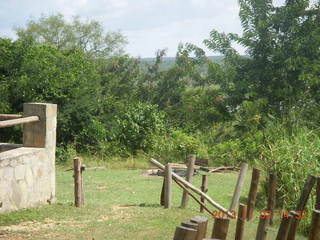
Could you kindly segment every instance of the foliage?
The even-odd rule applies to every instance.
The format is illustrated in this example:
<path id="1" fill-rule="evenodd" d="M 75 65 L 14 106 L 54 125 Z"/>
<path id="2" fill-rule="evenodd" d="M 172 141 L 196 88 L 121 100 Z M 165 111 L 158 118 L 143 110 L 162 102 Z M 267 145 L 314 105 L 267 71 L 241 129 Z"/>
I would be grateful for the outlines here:
<path id="1" fill-rule="evenodd" d="M 123 35 L 119 32 L 109 32 L 105 33 L 102 25 L 98 21 L 93 21 L 82 22 L 78 16 L 75 16 L 70 23 L 66 22 L 62 14 L 56 14 L 47 16 L 43 15 L 38 21 L 29 20 L 25 28 L 17 28 L 16 32 L 19 38 L 24 40 L 42 44 L 46 44 L 54 46 L 60 50 L 81 49 L 90 57 L 100 58 L 108 57 L 116 54 L 118 55 L 123 53 L 123 47 L 127 42 Z"/>

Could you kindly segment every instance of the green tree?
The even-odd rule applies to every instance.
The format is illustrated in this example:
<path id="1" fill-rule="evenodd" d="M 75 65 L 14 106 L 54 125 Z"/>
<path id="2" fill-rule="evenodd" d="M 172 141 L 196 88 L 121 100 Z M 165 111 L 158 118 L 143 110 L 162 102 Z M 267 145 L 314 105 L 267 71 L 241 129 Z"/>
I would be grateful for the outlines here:
<path id="1" fill-rule="evenodd" d="M 316 5 L 311 6 L 308 0 L 287 1 L 283 6 L 275 7 L 272 0 L 239 0 L 240 8 L 240 18 L 243 29 L 243 35 L 219 33 L 213 29 L 209 39 L 205 40 L 205 44 L 211 49 L 223 53 L 226 57 L 226 63 L 229 74 L 226 85 L 227 92 L 232 101 L 233 106 L 236 107 L 244 100 L 254 101 L 261 98 L 267 99 L 269 109 L 278 113 L 284 114 L 288 112 L 290 108 L 304 104 L 308 104 L 312 99 L 318 99 L 319 92 L 320 28 L 319 1 Z M 235 42 L 245 47 L 248 57 L 241 57 L 231 46 Z"/>
<path id="2" fill-rule="evenodd" d="M 120 32 L 108 31 L 110 32 L 105 32 L 101 23 L 92 20 L 85 22 L 80 21 L 80 17 L 73 17 L 72 22 L 67 22 L 62 14 L 61 14 L 47 16 L 43 15 L 36 21 L 32 20 L 28 21 L 25 28 L 21 27 L 16 29 L 16 32 L 19 38 L 24 40 L 42 44 L 48 44 L 56 47 L 61 50 L 64 49 L 73 49 L 78 48 L 84 50 L 89 57 L 99 58 L 102 57 L 109 57 L 109 56 L 122 54 L 124 51 L 123 47 L 125 46 L 127 42 L 124 36 Z"/>

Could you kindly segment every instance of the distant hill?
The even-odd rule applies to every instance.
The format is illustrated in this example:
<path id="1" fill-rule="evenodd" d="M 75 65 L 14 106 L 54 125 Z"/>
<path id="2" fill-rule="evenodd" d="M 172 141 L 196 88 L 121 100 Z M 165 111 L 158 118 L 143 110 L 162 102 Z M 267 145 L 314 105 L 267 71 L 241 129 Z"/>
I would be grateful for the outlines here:
<path id="1" fill-rule="evenodd" d="M 164 71 L 169 69 L 174 65 L 176 57 L 165 57 L 164 56 L 163 61 L 160 65 L 160 70 Z M 143 70 L 144 69 L 146 69 L 146 65 L 154 63 L 156 59 L 154 58 L 141 58 L 139 59 L 141 62 Z M 222 63 L 224 56 L 208 56 L 209 59 L 213 61 L 218 63 Z"/>

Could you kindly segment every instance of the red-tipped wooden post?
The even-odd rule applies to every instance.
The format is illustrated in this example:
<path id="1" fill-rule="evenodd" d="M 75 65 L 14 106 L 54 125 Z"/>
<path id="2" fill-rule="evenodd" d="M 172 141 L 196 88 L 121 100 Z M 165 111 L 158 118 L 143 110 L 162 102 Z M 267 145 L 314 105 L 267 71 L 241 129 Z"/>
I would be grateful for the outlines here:
<path id="1" fill-rule="evenodd" d="M 238 216 L 236 228 L 235 240 L 242 240 L 243 238 L 244 232 L 244 228 L 246 220 L 247 213 L 247 209 L 246 205 L 242 204 L 239 205 Z"/>
<path id="2" fill-rule="evenodd" d="M 314 210 L 312 219 L 310 232 L 309 236 L 309 240 L 320 240 L 320 210 Z"/>
<path id="3" fill-rule="evenodd" d="M 273 213 L 274 211 L 276 203 L 276 195 L 277 179 L 275 174 L 269 174 L 268 189 L 268 195 L 267 210 Z M 269 225 L 273 225 L 273 214 L 270 217 Z"/>

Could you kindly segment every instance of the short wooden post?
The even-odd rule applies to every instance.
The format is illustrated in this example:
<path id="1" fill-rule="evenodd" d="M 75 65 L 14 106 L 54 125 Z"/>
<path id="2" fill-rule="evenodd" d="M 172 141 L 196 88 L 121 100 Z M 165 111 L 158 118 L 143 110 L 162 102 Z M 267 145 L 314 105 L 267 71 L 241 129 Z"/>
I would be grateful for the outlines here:
<path id="1" fill-rule="evenodd" d="M 215 219 L 213 229 L 211 238 L 215 238 L 219 239 L 224 240 L 227 238 L 228 231 L 230 219 L 228 217 L 225 217 L 221 218 L 217 218 Z"/>
<path id="2" fill-rule="evenodd" d="M 320 210 L 320 177 L 317 177 L 317 181 L 316 192 L 316 199 L 315 208 L 316 210 Z"/>
<path id="3" fill-rule="evenodd" d="M 184 221 L 186 222 L 182 222 L 181 225 L 181 226 L 194 229 L 198 231 L 198 224 L 196 223 L 194 223 L 190 221 Z"/>
<path id="4" fill-rule="evenodd" d="M 273 213 L 274 212 L 276 201 L 276 195 L 277 179 L 275 174 L 269 174 L 268 187 L 268 195 L 267 210 Z M 269 225 L 273 225 L 273 214 L 270 217 Z"/>
<path id="5" fill-rule="evenodd" d="M 165 205 L 165 176 L 163 176 L 163 181 L 160 197 L 160 205 L 163 206 Z"/>
<path id="6" fill-rule="evenodd" d="M 276 240 L 286 240 L 288 236 L 289 231 L 292 220 L 294 217 L 294 215 L 291 211 L 288 216 L 285 216 L 285 214 L 282 214 L 281 217 L 281 221 L 277 235 Z"/>
<path id="7" fill-rule="evenodd" d="M 209 192 L 208 191 L 208 175 L 202 175 L 202 180 L 201 191 L 205 193 Z M 201 201 L 204 205 L 205 201 L 205 198 L 201 196 Z M 200 212 L 203 213 L 204 211 L 204 210 L 203 206 L 200 206 Z"/>
<path id="8" fill-rule="evenodd" d="M 86 166 L 82 164 L 80 169 L 81 179 L 81 205 L 84 205 L 85 201 L 85 192 L 84 183 L 83 172 L 85 171 L 86 167 Z"/>
<path id="9" fill-rule="evenodd" d="M 82 198 L 83 195 L 82 190 L 82 182 L 81 165 L 81 159 L 79 158 L 74 158 L 74 187 L 75 205 L 76 207 L 80 207 L 83 203 Z"/>
<path id="10" fill-rule="evenodd" d="M 198 226 L 197 235 L 195 239 L 196 240 L 201 240 L 206 237 L 207 228 L 208 220 L 206 217 L 197 216 L 193 218 L 190 221 L 197 224 Z"/>
<path id="11" fill-rule="evenodd" d="M 314 210 L 312 219 L 310 232 L 309 236 L 309 240 L 320 240 L 320 210 Z"/>
<path id="12" fill-rule="evenodd" d="M 310 194 L 314 184 L 315 184 L 316 178 L 313 176 L 309 175 L 307 178 L 305 183 L 299 200 L 297 206 L 295 210 L 296 212 L 304 210 L 308 200 Z M 295 239 L 296 234 L 299 222 L 300 221 L 299 218 L 293 218 L 290 228 L 288 236 L 288 239 L 293 240 Z"/>
<path id="13" fill-rule="evenodd" d="M 251 182 L 248 198 L 247 218 L 248 221 L 252 219 L 253 213 L 255 206 L 257 194 L 259 182 L 260 176 L 260 170 L 256 168 L 253 168 Z"/>
<path id="14" fill-rule="evenodd" d="M 196 236 L 197 232 L 197 230 L 190 228 L 189 228 L 182 226 L 177 226 L 176 229 L 173 240 L 194 240 Z"/>
<path id="15" fill-rule="evenodd" d="M 168 164 L 166 165 L 165 174 L 165 197 L 164 202 L 165 208 L 171 208 L 172 196 L 172 168 L 170 164 Z"/>
<path id="16" fill-rule="evenodd" d="M 189 182 L 191 182 L 192 177 L 194 173 L 194 166 L 196 158 L 196 155 L 191 155 L 188 159 L 188 165 L 186 179 Z M 183 191 L 183 194 L 181 202 L 181 208 L 186 208 L 187 206 L 189 197 L 187 191 Z"/>
<path id="17" fill-rule="evenodd" d="M 261 212 L 260 214 L 260 218 L 256 235 L 256 240 L 265 240 L 267 235 L 267 226 L 269 225 L 269 221 L 271 216 L 271 214 L 267 212 Z"/>
<path id="18" fill-rule="evenodd" d="M 245 178 L 248 168 L 248 164 L 246 163 L 242 163 L 239 175 L 234 192 L 233 196 L 229 210 L 231 211 L 235 211 L 238 205 L 238 204 L 241 194 L 242 189 L 244 184 Z"/>
<path id="19" fill-rule="evenodd" d="M 238 216 L 236 228 L 235 240 L 242 240 L 243 238 L 244 232 L 244 228 L 246 220 L 247 212 L 247 206 L 243 204 L 241 204 L 239 205 Z"/>

